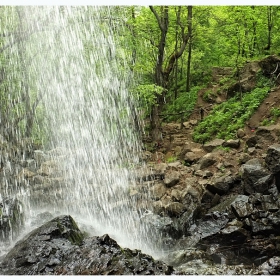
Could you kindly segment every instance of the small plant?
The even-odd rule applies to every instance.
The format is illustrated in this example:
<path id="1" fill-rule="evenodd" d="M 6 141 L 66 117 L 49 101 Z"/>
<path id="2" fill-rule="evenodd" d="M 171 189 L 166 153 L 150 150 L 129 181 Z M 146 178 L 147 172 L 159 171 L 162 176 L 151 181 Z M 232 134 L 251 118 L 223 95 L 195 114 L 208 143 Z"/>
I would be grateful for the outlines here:
<path id="1" fill-rule="evenodd" d="M 210 90 L 206 91 L 203 95 L 203 100 L 207 102 L 211 102 L 216 96 L 213 92 L 212 90 Z"/>
<path id="2" fill-rule="evenodd" d="M 166 161 L 168 163 L 172 163 L 176 161 L 177 161 L 177 157 L 175 156 L 171 156 L 167 158 Z"/>
<path id="3" fill-rule="evenodd" d="M 265 119 L 261 122 L 261 125 L 266 126 L 274 124 L 280 116 L 280 108 L 273 108 L 275 107 L 271 108 L 270 113 L 270 117 Z"/>
<path id="4" fill-rule="evenodd" d="M 230 81 L 231 78 L 229 77 L 224 77 L 220 79 L 219 82 L 219 83 L 221 86 L 224 85 L 229 81 Z"/>
<path id="5" fill-rule="evenodd" d="M 231 150 L 230 147 L 219 146 L 214 149 L 216 150 L 221 150 L 227 152 L 229 152 Z"/>

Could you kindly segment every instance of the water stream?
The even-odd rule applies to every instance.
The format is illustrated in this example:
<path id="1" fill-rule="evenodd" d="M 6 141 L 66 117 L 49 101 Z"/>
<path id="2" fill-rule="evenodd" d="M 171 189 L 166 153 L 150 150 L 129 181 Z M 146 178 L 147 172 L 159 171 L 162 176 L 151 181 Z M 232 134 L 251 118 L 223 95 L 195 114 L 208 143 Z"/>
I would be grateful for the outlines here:
<path id="1" fill-rule="evenodd" d="M 49 191 L 36 192 L 31 188 L 23 188 L 19 183 L 16 194 L 24 204 L 26 221 L 39 213 L 47 211 L 54 215 L 70 213 L 77 222 L 91 227 L 94 234 L 109 234 L 122 246 L 140 249 L 149 254 L 155 250 L 152 237 L 147 235 L 147 230 L 139 221 L 141 213 L 137 212 L 135 202 L 129 194 L 131 186 L 136 185 L 134 167 L 139 165 L 140 142 L 135 126 L 135 101 L 128 89 L 133 78 L 124 58 L 124 51 L 116 40 L 114 34 L 122 30 L 120 22 L 112 20 L 110 7 L 87 7 L 81 6 L 71 7 L 29 6 L 27 7 L 14 7 L 20 21 L 21 32 L 28 32 L 28 38 L 12 47 L 10 54 L 16 69 L 18 63 L 24 66 L 25 83 L 32 83 L 34 90 L 30 92 L 30 98 L 41 97 L 37 118 L 44 118 L 45 129 L 48 133 L 46 148 L 52 152 L 46 153 L 48 165 L 56 170 L 56 185 L 50 184 Z"/>

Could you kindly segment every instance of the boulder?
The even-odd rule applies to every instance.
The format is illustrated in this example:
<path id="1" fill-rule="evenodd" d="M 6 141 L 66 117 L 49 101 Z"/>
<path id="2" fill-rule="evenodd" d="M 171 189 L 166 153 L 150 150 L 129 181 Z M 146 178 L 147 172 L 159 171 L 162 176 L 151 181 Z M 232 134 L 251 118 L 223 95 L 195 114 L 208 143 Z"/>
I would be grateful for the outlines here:
<path id="1" fill-rule="evenodd" d="M 216 163 L 216 159 L 215 155 L 211 153 L 208 153 L 202 157 L 198 162 L 198 164 L 196 168 L 197 170 L 202 169 L 204 169 L 208 167 L 214 165 L 212 164 Z"/>
<path id="2" fill-rule="evenodd" d="M 15 247 L 4 257 L 0 267 L 0 274 L 3 275 L 169 275 L 173 273 L 173 268 L 160 261 L 156 261 L 150 256 L 142 253 L 138 250 L 132 250 L 120 247 L 115 240 L 111 239 L 107 234 L 97 237 L 84 238 L 84 236 L 77 226 L 74 220 L 69 216 L 60 216 L 50 221 L 33 231 L 15 245 Z"/>
<path id="3" fill-rule="evenodd" d="M 248 202 L 249 198 L 248 196 L 242 195 L 238 195 L 234 201 L 231 204 L 232 209 L 237 218 L 243 218 L 248 216 L 252 214 L 253 210 L 253 205 Z"/>
<path id="4" fill-rule="evenodd" d="M 275 144 L 268 147 L 267 154 L 265 158 L 265 162 L 268 168 L 271 172 L 276 173 L 280 172 L 280 144 Z"/>
<path id="5" fill-rule="evenodd" d="M 166 173 L 165 174 L 164 183 L 166 186 L 167 187 L 172 187 L 178 183 L 180 178 L 180 173 L 177 171 L 171 170 Z"/>
<path id="6" fill-rule="evenodd" d="M 184 159 L 186 163 L 191 164 L 196 163 L 205 153 L 202 149 L 196 148 L 193 149 L 185 154 Z"/>
<path id="7" fill-rule="evenodd" d="M 5 241 L 14 240 L 19 234 L 23 226 L 23 211 L 22 204 L 15 198 L 11 198 L 7 197 L 1 198 L 1 194 L 0 197 L 0 241 Z"/>
<path id="8" fill-rule="evenodd" d="M 262 166 L 258 159 L 252 159 L 254 160 L 249 160 L 249 161 L 242 165 L 241 169 L 242 175 L 242 182 L 244 189 L 244 191 L 248 194 L 250 194 L 254 192 L 262 193 L 269 189 L 269 188 L 273 182 L 273 176 L 267 169 Z"/>
<path id="9" fill-rule="evenodd" d="M 186 210 L 186 206 L 181 203 L 177 202 L 172 202 L 168 204 L 165 209 L 166 209 L 167 213 L 172 217 L 177 217 L 181 214 Z"/>
<path id="10" fill-rule="evenodd" d="M 240 144 L 240 140 L 238 139 L 230 139 L 226 141 L 223 143 L 224 148 L 225 147 L 234 148 L 236 149 L 239 148 Z"/>
<path id="11" fill-rule="evenodd" d="M 162 197 L 163 197 L 166 192 L 167 189 L 163 183 L 157 183 L 155 184 L 151 187 L 149 191 L 151 198 L 156 199 L 154 200 L 158 200 Z"/>
<path id="12" fill-rule="evenodd" d="M 260 272 L 257 274 L 264 275 L 280 275 L 280 257 L 278 256 L 274 256 L 259 266 L 259 268 Z"/>
<path id="13" fill-rule="evenodd" d="M 213 151 L 214 149 L 223 145 L 225 141 L 226 140 L 220 139 L 216 139 L 212 141 L 210 141 L 210 142 L 203 145 L 203 149 L 207 152 L 209 153 Z"/>
<path id="14" fill-rule="evenodd" d="M 211 192 L 214 194 L 224 195 L 225 194 L 229 191 L 230 187 L 234 184 L 235 180 L 236 179 L 232 176 L 225 175 L 214 179 L 206 185 L 206 188 Z"/>

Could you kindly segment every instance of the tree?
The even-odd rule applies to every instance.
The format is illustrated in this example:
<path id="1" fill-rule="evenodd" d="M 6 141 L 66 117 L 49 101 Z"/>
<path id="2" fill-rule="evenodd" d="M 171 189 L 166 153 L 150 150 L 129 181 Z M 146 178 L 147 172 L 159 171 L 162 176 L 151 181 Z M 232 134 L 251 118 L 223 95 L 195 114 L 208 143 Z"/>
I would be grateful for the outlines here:
<path id="1" fill-rule="evenodd" d="M 168 89 L 169 77 L 174 67 L 176 62 L 182 55 L 186 47 L 190 37 L 190 29 L 189 27 L 186 33 L 185 29 L 185 25 L 181 21 L 181 6 L 179 9 L 177 16 L 177 24 L 179 25 L 181 32 L 181 44 L 180 48 L 173 50 L 166 62 L 165 55 L 164 57 L 167 42 L 166 42 L 168 33 L 169 23 L 169 6 L 164 6 L 160 7 L 159 11 L 154 7 L 150 5 L 150 9 L 154 15 L 156 19 L 160 32 L 159 41 L 157 45 L 157 57 L 155 69 L 155 84 L 163 88 L 163 92 L 156 95 L 156 103 L 152 106 L 151 119 L 151 124 L 152 136 L 153 140 L 157 141 L 161 139 L 160 126 L 160 115 L 164 103 L 165 91 Z M 190 28 L 190 23 L 192 16 L 192 6 L 188 6 L 188 25 Z M 164 67 L 164 62 L 166 63 Z"/>

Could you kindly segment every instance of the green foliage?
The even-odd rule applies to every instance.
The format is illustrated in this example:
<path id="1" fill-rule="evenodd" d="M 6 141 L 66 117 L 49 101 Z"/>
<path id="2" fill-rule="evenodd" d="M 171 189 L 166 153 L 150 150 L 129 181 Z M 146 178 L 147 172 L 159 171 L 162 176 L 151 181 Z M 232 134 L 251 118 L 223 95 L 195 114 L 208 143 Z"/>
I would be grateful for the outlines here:
<path id="1" fill-rule="evenodd" d="M 252 92 L 246 93 L 240 101 L 240 96 L 236 96 L 219 105 L 216 105 L 212 112 L 202 121 L 197 126 L 194 131 L 193 137 L 194 141 L 203 143 L 210 140 L 214 138 L 219 138 L 228 140 L 236 137 L 236 132 L 239 128 L 243 128 L 246 122 L 258 107 L 267 95 L 269 90 L 268 86 L 263 88 L 256 88 Z"/>
<path id="2" fill-rule="evenodd" d="M 264 76 L 262 71 L 258 71 L 260 72 L 257 72 L 256 77 L 256 87 L 267 87 L 265 86 L 269 87 L 273 86 L 271 81 L 270 80 L 270 79 L 265 76 Z"/>
<path id="3" fill-rule="evenodd" d="M 228 152 L 231 150 L 230 147 L 227 147 L 219 146 L 215 148 L 215 150 L 219 150 L 223 151 Z"/>
<path id="4" fill-rule="evenodd" d="M 167 104 L 166 105 L 164 109 L 165 120 L 168 121 L 174 121 L 181 120 L 181 118 L 187 119 L 192 112 L 195 106 L 197 99 L 197 94 L 201 87 L 197 86 L 192 88 L 191 88 L 190 92 L 181 92 L 179 93 L 179 97 L 176 99 L 171 103 L 171 102 Z"/>
<path id="5" fill-rule="evenodd" d="M 133 94 L 138 98 L 140 102 L 139 103 L 140 108 L 146 110 L 146 114 L 145 115 L 149 113 L 152 105 L 156 104 L 156 102 L 157 96 L 163 94 L 166 90 L 163 88 L 154 84 L 142 84 L 144 85 L 139 85 L 134 87 L 132 90 Z"/>
<path id="6" fill-rule="evenodd" d="M 175 156 L 171 156 L 167 158 L 166 161 L 168 163 L 172 163 L 176 161 L 177 161 L 177 157 Z"/>
<path id="7" fill-rule="evenodd" d="M 211 102 L 216 96 L 216 94 L 212 91 L 214 90 L 207 90 L 203 95 L 203 97 L 202 97 L 204 101 L 209 102 Z"/>
<path id="8" fill-rule="evenodd" d="M 267 125 L 271 125 L 275 123 L 280 116 L 280 108 L 277 108 L 273 107 L 272 109 L 271 107 L 270 113 L 270 117 L 263 120 L 261 124 L 261 125 L 265 126 Z"/>

